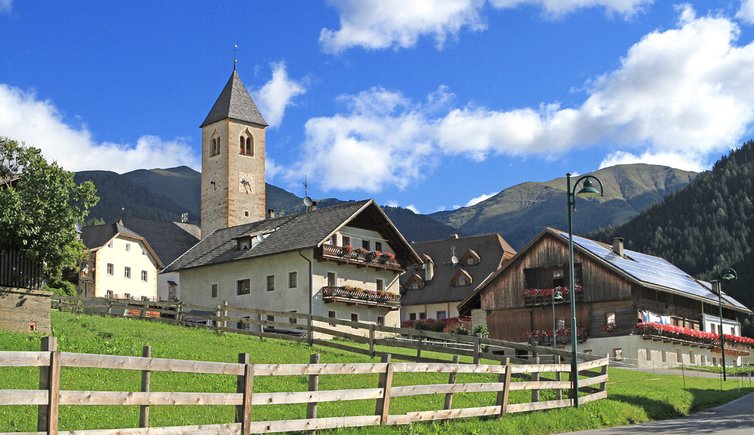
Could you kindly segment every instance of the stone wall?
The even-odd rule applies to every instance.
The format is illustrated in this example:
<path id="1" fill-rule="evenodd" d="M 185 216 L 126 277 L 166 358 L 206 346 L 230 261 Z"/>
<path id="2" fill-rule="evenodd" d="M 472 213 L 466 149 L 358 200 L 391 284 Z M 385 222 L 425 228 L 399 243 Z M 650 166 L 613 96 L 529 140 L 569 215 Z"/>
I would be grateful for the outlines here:
<path id="1" fill-rule="evenodd" d="M 39 290 L 31 290 L 18 288 L 0 287 L 0 330 L 4 330 L 16 332 L 39 332 L 50 335 L 51 331 L 50 311 L 51 307 L 51 292 Z"/>

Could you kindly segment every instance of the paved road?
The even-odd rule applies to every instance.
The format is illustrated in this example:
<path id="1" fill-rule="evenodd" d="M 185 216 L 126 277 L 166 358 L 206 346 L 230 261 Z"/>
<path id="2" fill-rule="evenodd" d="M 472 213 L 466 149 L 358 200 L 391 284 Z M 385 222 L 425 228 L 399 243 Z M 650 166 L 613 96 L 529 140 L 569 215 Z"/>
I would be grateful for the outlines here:
<path id="1" fill-rule="evenodd" d="M 626 435 L 631 434 L 644 435 L 648 433 L 657 434 L 702 434 L 749 435 L 754 434 L 754 392 L 728 403 L 682 418 L 657 421 L 643 424 L 569 433 L 581 435 L 607 435 L 615 434 Z"/>

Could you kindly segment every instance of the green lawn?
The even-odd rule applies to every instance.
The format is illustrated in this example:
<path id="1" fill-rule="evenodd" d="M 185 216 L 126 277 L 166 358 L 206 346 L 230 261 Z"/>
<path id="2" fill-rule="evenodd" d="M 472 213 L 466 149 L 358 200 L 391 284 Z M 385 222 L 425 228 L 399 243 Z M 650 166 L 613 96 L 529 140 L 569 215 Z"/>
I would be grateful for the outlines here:
<path id="1" fill-rule="evenodd" d="M 693 411 L 729 401 L 754 389 L 737 389 L 735 381 L 728 381 L 721 392 L 719 379 L 687 377 L 685 390 L 680 376 L 662 376 L 610 368 L 609 399 L 587 404 L 578 409 L 565 409 L 508 415 L 503 420 L 471 418 L 440 423 L 425 423 L 408 426 L 368 428 L 370 433 L 548 433 L 620 425 L 685 415 Z M 139 356 L 144 345 L 151 345 L 154 357 L 235 362 L 239 352 L 249 352 L 253 363 L 307 363 L 311 353 L 320 353 L 322 363 L 375 361 L 368 357 L 325 347 L 232 334 L 220 335 L 205 329 L 181 327 L 133 319 L 111 318 L 53 312 L 53 327 L 61 351 Z M 138 422 L 138 407 L 77 406 L 60 408 L 60 425 L 62 430 L 135 427 Z M 139 391 L 140 373 L 135 371 L 63 368 L 61 383 L 62 389 Z M 152 426 L 228 423 L 234 420 L 233 408 L 225 406 L 166 407 L 152 406 L 150 412 Z M 235 378 L 231 376 L 164 373 L 152 373 L 152 391 L 186 391 L 235 392 Z M 32 431 L 36 425 L 36 406 L 0 407 L 0 431 Z M 38 381 L 38 368 L 1 368 L 0 373 L 0 389 L 36 389 Z M 390 414 L 443 408 L 443 395 L 393 398 Z M 319 405 L 319 416 L 362 415 L 374 413 L 374 400 L 324 403 Z M 254 391 L 303 391 L 308 388 L 305 376 L 255 378 Z M 339 389 L 377 387 L 377 376 L 341 375 L 320 377 L 320 389 Z M 305 405 L 254 406 L 252 420 L 293 419 L 305 417 Z M 0 350 L 39 350 L 40 337 L 0 332 Z M 454 407 L 488 406 L 495 404 L 495 392 L 454 395 Z M 394 385 L 404 385 L 447 382 L 447 374 L 395 374 Z M 496 376 L 476 375 L 459 375 L 457 382 L 483 382 L 496 380 Z M 511 403 L 528 402 L 529 392 L 512 392 Z M 554 398 L 554 392 L 542 391 L 542 400 Z M 345 429 L 342 433 L 361 432 L 365 429 Z"/>

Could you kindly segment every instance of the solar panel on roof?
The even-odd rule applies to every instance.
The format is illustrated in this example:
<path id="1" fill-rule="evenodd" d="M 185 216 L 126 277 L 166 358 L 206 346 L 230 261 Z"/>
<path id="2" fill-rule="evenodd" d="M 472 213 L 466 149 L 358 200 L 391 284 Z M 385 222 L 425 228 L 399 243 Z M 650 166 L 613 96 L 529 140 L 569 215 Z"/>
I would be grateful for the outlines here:
<path id="1" fill-rule="evenodd" d="M 592 240 L 577 236 L 573 236 L 574 243 L 596 255 L 639 280 L 645 282 L 669 288 L 717 302 L 718 296 L 711 291 L 711 284 L 697 280 L 662 258 L 657 257 L 629 250 L 624 250 L 625 258 L 617 255 L 609 248 L 604 245 Z M 735 307 L 747 308 L 735 300 L 723 293 L 724 300 Z M 561 236 L 567 239 L 568 233 L 559 232 Z"/>

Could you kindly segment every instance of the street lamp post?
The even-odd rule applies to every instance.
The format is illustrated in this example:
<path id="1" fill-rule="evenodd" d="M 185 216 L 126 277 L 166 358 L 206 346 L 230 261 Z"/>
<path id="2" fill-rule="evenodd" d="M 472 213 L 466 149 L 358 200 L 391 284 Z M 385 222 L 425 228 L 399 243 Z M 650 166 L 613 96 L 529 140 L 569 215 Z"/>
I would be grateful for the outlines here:
<path id="1" fill-rule="evenodd" d="M 553 327 L 552 344 L 553 350 L 557 350 L 557 345 L 556 341 L 557 335 L 557 328 L 555 312 L 555 301 L 562 302 L 563 298 L 562 292 L 558 291 L 557 292 L 553 289 L 551 301 L 552 301 L 552 307 Z"/>
<path id="2" fill-rule="evenodd" d="M 578 178 L 571 189 L 571 174 L 567 172 L 567 198 L 569 247 L 569 278 L 570 282 L 569 289 L 572 316 L 571 323 L 572 356 L 571 359 L 571 376 L 573 401 L 574 407 L 578 408 L 578 373 L 577 350 L 577 329 L 575 295 L 575 270 L 573 248 L 572 212 L 575 211 L 575 198 L 577 194 L 587 198 L 604 195 L 603 187 L 601 181 L 596 177 L 590 175 L 586 175 Z M 576 187 L 583 181 L 583 188 L 577 192 L 575 192 Z M 599 186 L 599 191 L 594 186 L 590 180 L 595 180 Z"/>
<path id="3" fill-rule="evenodd" d="M 727 382 L 725 353 L 725 344 L 723 322 L 722 295 L 722 280 L 730 280 L 737 279 L 737 274 L 735 270 L 731 268 L 726 268 L 721 274 L 718 280 L 713 281 L 716 286 L 719 302 L 720 333 L 720 337 L 722 360 L 723 380 Z"/>

